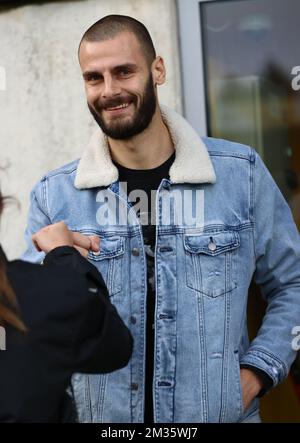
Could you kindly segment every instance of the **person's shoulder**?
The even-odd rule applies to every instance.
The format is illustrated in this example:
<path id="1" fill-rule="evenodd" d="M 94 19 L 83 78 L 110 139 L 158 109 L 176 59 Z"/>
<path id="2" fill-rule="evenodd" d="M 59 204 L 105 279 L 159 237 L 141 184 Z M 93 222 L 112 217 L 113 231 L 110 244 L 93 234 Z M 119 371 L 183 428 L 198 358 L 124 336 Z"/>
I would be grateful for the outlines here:
<path id="1" fill-rule="evenodd" d="M 60 167 L 52 170 L 48 172 L 42 177 L 42 181 L 48 179 L 58 176 L 63 175 L 67 175 L 76 172 L 80 159 L 77 159 Z"/>
<path id="2" fill-rule="evenodd" d="M 42 199 L 45 193 L 44 189 L 47 182 L 57 183 L 58 187 L 61 183 L 61 179 L 65 183 L 66 178 L 72 182 L 74 182 L 77 169 L 80 159 L 77 159 L 60 167 L 47 172 L 36 182 L 32 190 L 32 194 L 38 196 Z"/>
<path id="3" fill-rule="evenodd" d="M 254 159 L 255 153 L 254 149 L 250 146 L 241 143 L 235 142 L 229 140 L 210 137 L 201 137 L 202 142 L 204 143 L 211 157 L 232 157 L 241 158 L 246 160 L 253 161 Z"/>

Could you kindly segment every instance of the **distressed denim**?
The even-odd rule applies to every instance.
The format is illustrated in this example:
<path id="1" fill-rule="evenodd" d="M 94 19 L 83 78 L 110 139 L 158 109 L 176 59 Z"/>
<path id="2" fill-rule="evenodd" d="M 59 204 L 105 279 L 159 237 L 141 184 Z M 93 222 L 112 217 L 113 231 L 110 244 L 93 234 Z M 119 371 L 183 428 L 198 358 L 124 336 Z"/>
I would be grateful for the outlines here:
<path id="1" fill-rule="evenodd" d="M 243 412 L 240 379 L 240 363 L 250 364 L 266 372 L 271 378 L 275 386 L 286 378 L 296 353 L 292 348 L 292 328 L 300 324 L 300 246 L 299 235 L 288 206 L 273 179 L 258 155 L 252 148 L 222 140 L 203 138 L 214 167 L 217 179 L 215 183 L 193 184 L 189 183 L 175 184 L 166 178 L 161 182 L 156 198 L 156 242 L 155 259 L 156 293 L 153 398 L 155 423 L 246 422 L 252 413 L 258 422 L 258 399 L 254 400 L 247 412 Z M 101 273 L 108 287 L 111 299 L 134 336 L 134 350 L 128 366 L 112 373 L 95 375 L 74 374 L 72 381 L 80 422 L 143 422 L 144 406 L 146 315 L 147 286 L 146 281 L 146 260 L 140 222 L 117 181 L 106 187 L 78 190 L 73 186 L 78 160 L 44 176 L 32 191 L 28 225 L 26 234 L 28 248 L 22 259 L 40 263 L 44 255 L 35 251 L 30 236 L 43 226 L 63 220 L 71 230 L 85 234 L 96 234 L 101 237 L 100 254 L 89 253 L 89 259 Z M 255 339 L 249 344 L 246 314 L 249 284 L 253 278 L 260 287 L 268 306 L 262 325 Z M 196 198 L 187 198 L 182 206 L 178 198 L 186 190 L 203 196 L 201 216 L 192 224 L 181 217 L 183 211 L 190 214 L 195 212 Z M 126 225 L 116 221 L 102 226 L 99 214 L 113 220 L 116 206 L 129 212 L 130 219 Z M 164 213 L 166 206 L 170 211 L 170 218 Z"/>

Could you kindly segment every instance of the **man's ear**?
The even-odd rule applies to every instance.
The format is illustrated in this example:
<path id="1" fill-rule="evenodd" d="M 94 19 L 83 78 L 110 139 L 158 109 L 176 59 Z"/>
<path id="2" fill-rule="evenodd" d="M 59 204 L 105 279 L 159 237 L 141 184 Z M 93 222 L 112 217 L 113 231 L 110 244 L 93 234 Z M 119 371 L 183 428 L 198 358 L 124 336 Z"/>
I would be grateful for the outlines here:
<path id="1" fill-rule="evenodd" d="M 155 85 L 155 86 L 164 84 L 166 79 L 166 71 L 163 58 L 159 56 L 153 61 L 151 69 L 153 78 L 153 81 Z"/>

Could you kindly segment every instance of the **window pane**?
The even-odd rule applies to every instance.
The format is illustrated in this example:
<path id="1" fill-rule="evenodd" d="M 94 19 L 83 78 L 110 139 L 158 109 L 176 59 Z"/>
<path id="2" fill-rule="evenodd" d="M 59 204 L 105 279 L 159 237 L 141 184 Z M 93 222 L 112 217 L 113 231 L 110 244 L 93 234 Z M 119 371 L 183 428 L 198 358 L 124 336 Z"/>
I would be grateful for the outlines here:
<path id="1" fill-rule="evenodd" d="M 299 43 L 300 39 L 299 23 L 300 11 L 300 2 L 296 0 L 229 0 L 200 3 L 201 12 L 203 44 L 203 52 L 205 56 L 205 71 L 207 98 L 209 135 L 245 143 L 255 147 L 263 158 L 292 208 L 296 222 L 300 227 L 300 89 L 298 92 L 297 75 L 300 71 L 296 67 L 300 65 Z"/>

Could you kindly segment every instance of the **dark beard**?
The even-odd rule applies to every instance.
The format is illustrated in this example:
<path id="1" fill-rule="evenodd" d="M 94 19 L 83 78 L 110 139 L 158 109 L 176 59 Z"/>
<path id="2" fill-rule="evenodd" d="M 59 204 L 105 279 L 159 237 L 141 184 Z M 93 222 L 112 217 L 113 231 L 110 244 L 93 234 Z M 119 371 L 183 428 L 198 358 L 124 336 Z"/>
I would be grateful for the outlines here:
<path id="1" fill-rule="evenodd" d="M 141 103 L 135 115 L 133 120 L 127 123 L 117 122 L 107 125 L 100 115 L 101 110 L 100 108 L 99 113 L 88 104 L 88 107 L 95 120 L 104 133 L 109 137 L 116 140 L 123 140 L 128 139 L 144 131 L 148 127 L 151 122 L 156 109 L 156 97 L 151 73 L 145 87 Z M 135 107 L 137 102 L 133 96 L 133 103 Z M 115 103 L 114 106 L 116 106 L 122 103 Z"/>

